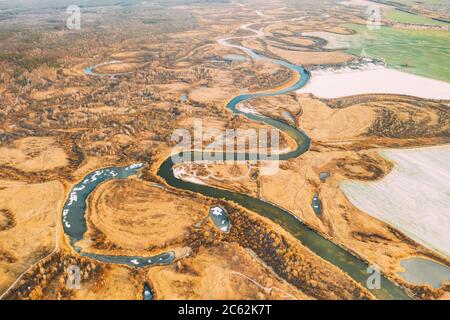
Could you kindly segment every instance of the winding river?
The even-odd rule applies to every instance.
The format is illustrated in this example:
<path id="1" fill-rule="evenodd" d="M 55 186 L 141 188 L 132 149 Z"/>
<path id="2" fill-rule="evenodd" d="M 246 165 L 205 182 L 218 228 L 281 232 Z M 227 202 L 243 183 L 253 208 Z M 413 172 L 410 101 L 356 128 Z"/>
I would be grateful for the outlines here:
<path id="1" fill-rule="evenodd" d="M 320 257 L 341 269 L 356 281 L 366 288 L 366 281 L 370 275 L 367 271 L 369 266 L 364 262 L 344 249 L 338 246 L 313 230 L 288 211 L 257 198 L 231 191 L 193 183 L 175 178 L 173 168 L 176 164 L 170 156 L 161 165 L 158 171 L 158 175 L 165 180 L 167 184 L 175 188 L 193 191 L 213 198 L 230 200 L 277 223 L 299 240 L 305 246 Z M 307 83 L 310 77 L 309 72 L 302 67 L 291 64 L 285 61 L 268 58 L 261 55 L 248 48 L 229 43 L 228 40 L 236 39 L 245 37 L 218 39 L 220 45 L 236 48 L 241 50 L 255 60 L 265 60 L 287 68 L 298 74 L 299 80 L 290 86 L 274 91 L 239 95 L 232 99 L 226 107 L 236 114 L 241 114 L 249 119 L 267 124 L 280 130 L 287 134 L 296 142 L 297 146 L 294 150 L 279 155 L 279 160 L 286 160 L 295 158 L 308 151 L 310 146 L 310 140 L 304 132 L 286 123 L 258 114 L 247 113 L 236 108 L 238 104 L 244 101 L 259 97 L 282 95 L 299 89 Z M 81 249 L 76 247 L 75 243 L 82 238 L 86 228 L 84 217 L 86 207 L 85 202 L 87 197 L 97 184 L 108 179 L 117 178 L 125 178 L 136 171 L 121 175 L 93 181 L 89 188 L 90 192 L 83 194 L 80 208 L 70 215 L 66 214 L 62 217 L 72 217 L 72 220 L 66 219 L 63 223 L 69 221 L 70 228 L 64 225 L 65 232 L 70 236 L 72 245 L 79 253 Z M 87 254 L 82 255 L 104 262 L 113 263 L 123 263 L 136 266 L 142 266 L 157 263 L 170 263 L 175 258 L 173 252 L 168 252 L 162 256 L 144 258 L 136 257 L 128 257 Z M 385 277 L 381 275 L 381 288 L 369 291 L 380 299 L 405 299 L 409 298 L 403 289 Z M 223 153 L 223 159 L 254 159 L 267 160 L 266 155 L 258 154 L 229 154 Z M 196 151 L 188 151 L 193 159 L 210 160 L 210 153 L 203 153 Z M 253 30 L 246 25 L 240 28 L 257 33 L 254 37 L 260 37 L 264 35 L 261 30 Z M 125 168 L 107 168 L 110 169 L 125 170 Z M 70 201 L 70 195 L 65 210 Z M 132 170 L 139 170 L 135 166 Z"/>
<path id="2" fill-rule="evenodd" d="M 176 164 L 170 156 L 160 166 L 158 173 L 168 184 L 175 188 L 193 191 L 213 198 L 230 200 L 250 210 L 270 219 L 281 226 L 317 255 L 344 271 L 353 279 L 366 287 L 366 281 L 370 275 L 367 270 L 369 265 L 344 249 L 338 246 L 310 228 L 289 212 L 263 200 L 227 190 L 212 187 L 207 185 L 197 184 L 176 178 L 173 173 L 173 168 Z M 297 82 L 285 88 L 275 91 L 240 95 L 235 97 L 226 105 L 234 114 L 241 114 L 252 120 L 265 123 L 282 131 L 294 139 L 297 144 L 296 149 L 280 155 L 278 159 L 283 160 L 295 158 L 308 151 L 310 146 L 310 139 L 305 133 L 297 128 L 280 121 L 265 116 L 252 113 L 247 113 L 236 108 L 238 104 L 244 101 L 259 97 L 282 95 L 299 89 L 307 83 L 310 77 L 309 72 L 300 66 L 294 65 L 285 61 L 267 58 L 248 48 L 229 43 L 228 41 L 237 37 L 218 40 L 219 44 L 230 47 L 238 48 L 255 60 L 265 60 L 287 68 L 301 76 Z M 403 289 L 382 275 L 380 289 L 368 290 L 379 299 L 410 299 Z M 243 155 L 247 159 L 259 159 L 266 160 L 262 154 L 249 154 L 241 155 L 237 154 L 230 155 L 223 153 L 223 159 L 242 159 Z M 210 153 L 203 154 L 195 151 L 191 151 L 191 159 L 197 159 L 209 160 Z M 255 32 L 257 37 L 262 36 L 261 31 L 250 29 L 248 24 L 242 27 L 242 29 Z"/>
<path id="3" fill-rule="evenodd" d="M 83 239 L 87 226 L 85 217 L 87 205 L 87 200 L 90 195 L 95 189 L 100 184 L 113 179 L 125 179 L 137 173 L 144 165 L 140 163 L 131 165 L 124 167 L 114 167 L 99 169 L 87 175 L 78 183 L 71 190 L 64 205 L 62 215 L 62 221 L 65 234 L 69 237 L 70 243 L 74 250 L 82 256 L 97 260 L 101 262 L 117 264 L 123 264 L 136 267 L 141 267 L 151 265 L 159 265 L 168 264 L 174 261 L 175 257 L 174 252 L 165 252 L 155 256 L 146 257 L 132 256 L 107 255 L 84 252 L 81 247 L 77 246 L 77 242 Z"/>

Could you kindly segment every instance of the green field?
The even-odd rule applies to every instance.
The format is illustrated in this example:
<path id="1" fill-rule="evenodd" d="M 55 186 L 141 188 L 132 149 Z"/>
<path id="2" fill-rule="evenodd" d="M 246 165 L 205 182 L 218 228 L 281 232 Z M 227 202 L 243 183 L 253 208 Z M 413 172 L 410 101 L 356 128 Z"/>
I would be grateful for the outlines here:
<path id="1" fill-rule="evenodd" d="M 445 4 L 447 0 L 423 0 L 419 3 L 426 5 L 438 5 L 442 4 L 443 5 Z M 391 0 L 391 2 L 393 2 L 405 5 L 411 6 L 420 2 L 416 0 Z"/>
<path id="2" fill-rule="evenodd" d="M 396 0 L 391 0 L 387 1 L 385 0 L 382 2 L 386 3 L 390 2 L 399 4 L 405 7 L 409 7 L 410 8 L 419 6 L 430 9 L 432 8 L 436 9 L 437 8 L 441 8 L 445 9 L 448 5 L 448 0 Z"/>
<path id="3" fill-rule="evenodd" d="M 413 24 L 430 25 L 441 25 L 443 26 L 448 25 L 447 23 L 434 20 L 430 18 L 401 11 L 393 9 L 388 11 L 384 14 L 383 18 L 394 22 L 403 23 Z"/>
<path id="4" fill-rule="evenodd" d="M 344 37 L 339 37 L 339 45 L 345 45 L 345 51 L 357 55 L 362 55 L 371 57 L 384 58 L 389 66 L 404 71 L 432 78 L 450 82 L 450 45 L 450 32 L 446 31 L 426 30 L 411 30 L 386 27 L 381 27 L 380 29 L 370 30 L 363 25 L 345 25 L 356 31 L 356 35 Z"/>

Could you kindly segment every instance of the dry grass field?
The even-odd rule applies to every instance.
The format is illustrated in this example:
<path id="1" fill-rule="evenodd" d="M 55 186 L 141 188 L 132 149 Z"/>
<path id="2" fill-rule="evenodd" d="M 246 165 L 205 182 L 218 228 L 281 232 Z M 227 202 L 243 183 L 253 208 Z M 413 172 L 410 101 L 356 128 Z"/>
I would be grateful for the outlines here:
<path id="1" fill-rule="evenodd" d="M 273 92 L 290 86 L 301 79 L 293 70 L 266 60 L 253 60 L 237 46 L 250 48 L 260 55 L 311 68 L 344 67 L 357 56 L 327 47 L 327 40 L 310 34 L 327 32 L 344 36 L 353 33 L 343 24 L 364 22 L 365 7 L 319 1 L 277 3 L 263 0 L 231 2 L 213 1 L 158 0 L 121 7 L 93 1 L 84 9 L 82 29 L 66 29 L 64 12 L 48 6 L 40 9 L 21 7 L 11 15 L 0 9 L 0 296 L 5 299 L 141 299 L 144 282 L 149 284 L 156 299 L 375 299 L 374 295 L 349 275 L 317 254 L 278 224 L 234 203 L 170 186 L 156 173 L 177 145 L 172 133 L 179 128 L 193 133 L 195 120 L 202 120 L 205 129 L 270 129 L 269 125 L 234 114 L 226 106 L 236 95 L 260 92 Z M 394 164 L 378 155 L 379 149 L 449 144 L 449 101 L 373 92 L 322 98 L 303 92 L 254 99 L 239 107 L 289 123 L 303 131 L 311 138 L 311 148 L 299 157 L 281 162 L 276 175 L 262 176 L 257 164 L 219 164 L 189 163 L 178 166 L 185 171 L 180 178 L 242 193 L 268 201 L 289 211 L 314 230 L 365 262 L 377 264 L 390 279 L 407 287 L 411 296 L 418 299 L 442 298 L 448 296 L 448 286 L 440 289 L 408 284 L 398 277 L 400 260 L 412 256 L 425 256 L 450 266 L 448 258 L 420 245 L 389 224 L 373 217 L 354 206 L 338 187 L 345 180 L 374 181 L 381 179 L 392 171 Z M 74 250 L 62 225 L 63 206 L 73 187 L 87 175 L 101 168 L 125 166 L 143 162 L 143 168 L 133 177 L 108 181 L 97 186 L 87 199 L 87 231 L 78 245 L 86 252 L 108 255 L 147 256 L 169 251 L 175 251 L 175 260 L 167 265 L 137 267 L 107 263 L 84 257 Z M 227 210 L 231 224 L 230 233 L 221 232 L 208 216 L 209 207 L 219 204 Z M 79 290 L 66 289 L 67 273 L 70 265 L 80 266 L 83 284 Z M 296 150 L 295 141 L 285 133 L 280 134 L 282 152 Z M 321 215 L 314 212 L 311 201 L 316 192 L 322 205 Z M 324 171 L 332 175 L 325 180 L 319 178 Z"/>

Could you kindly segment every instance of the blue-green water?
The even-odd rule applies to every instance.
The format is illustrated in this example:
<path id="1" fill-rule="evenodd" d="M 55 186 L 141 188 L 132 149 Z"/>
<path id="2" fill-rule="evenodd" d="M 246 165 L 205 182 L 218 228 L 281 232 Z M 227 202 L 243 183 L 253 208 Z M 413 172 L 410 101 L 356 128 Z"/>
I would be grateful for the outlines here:
<path id="1" fill-rule="evenodd" d="M 416 285 L 429 285 L 435 288 L 439 288 L 445 283 L 450 281 L 450 268 L 446 267 L 446 266 L 428 259 L 421 258 L 412 258 L 403 260 L 400 264 L 406 270 L 403 272 L 399 272 L 399 276 L 400 276 L 406 281 Z"/>
<path id="2" fill-rule="evenodd" d="M 65 233 L 69 235 L 71 241 L 71 245 L 75 245 L 75 243 L 83 238 L 83 236 L 87 229 L 85 217 L 85 213 L 87 205 L 86 200 L 93 190 L 101 183 L 113 179 L 124 179 L 132 175 L 136 174 L 138 170 L 142 168 L 143 164 L 137 164 L 121 168 L 112 167 L 100 169 L 90 173 L 83 178 L 82 181 L 75 185 L 70 192 L 63 208 L 63 225 Z"/>
<path id="3" fill-rule="evenodd" d="M 325 182 L 327 178 L 331 176 L 332 175 L 328 172 L 321 172 L 319 173 L 319 177 L 321 181 L 321 182 Z"/>
<path id="4" fill-rule="evenodd" d="M 75 250 L 82 256 L 90 258 L 102 262 L 127 265 L 137 267 L 141 267 L 151 265 L 159 265 L 171 263 L 175 258 L 174 252 L 167 252 L 154 256 L 146 257 L 109 255 L 95 254 L 82 252 L 81 248 L 76 246 L 76 243 L 82 239 L 87 229 L 87 226 L 85 217 L 87 205 L 87 200 L 89 196 L 95 189 L 98 185 L 106 181 L 114 179 L 125 179 L 137 173 L 143 166 L 143 164 L 133 164 L 125 167 L 112 167 L 100 169 L 88 174 L 77 184 L 72 188 L 64 205 L 63 210 L 62 219 L 64 231 L 70 238 L 70 243 Z"/>
<path id="5" fill-rule="evenodd" d="M 295 124 L 295 119 L 290 112 L 286 111 L 284 111 L 283 114 L 284 118 L 288 120 L 288 122 L 292 122 L 290 123 Z"/>
<path id="6" fill-rule="evenodd" d="M 230 54 L 223 56 L 224 61 L 225 60 L 234 61 L 246 61 L 247 59 L 247 58 L 241 55 L 231 54 Z"/>
<path id="7" fill-rule="evenodd" d="M 229 219 L 228 214 L 225 209 L 220 206 L 211 206 L 209 210 L 209 215 L 214 223 L 217 227 L 217 228 L 223 232 L 228 232 L 230 229 L 230 223 Z"/>
<path id="8" fill-rule="evenodd" d="M 153 294 L 150 287 L 148 283 L 144 283 L 143 296 L 143 300 L 153 300 Z"/>
<path id="9" fill-rule="evenodd" d="M 313 196 L 312 202 L 311 205 L 313 209 L 316 214 L 316 215 L 320 215 L 322 211 L 322 207 L 321 202 L 319 198 L 319 196 L 317 192 L 315 192 Z"/>
<path id="10" fill-rule="evenodd" d="M 112 79 L 113 79 L 117 76 L 128 74 L 128 72 L 120 73 L 110 73 L 106 74 L 100 73 L 95 72 L 95 69 L 99 67 L 107 65 L 120 63 L 122 61 L 118 61 L 114 60 L 112 61 L 106 62 L 96 65 L 87 67 L 83 70 L 86 75 L 92 76 L 105 77 L 109 77 Z"/>

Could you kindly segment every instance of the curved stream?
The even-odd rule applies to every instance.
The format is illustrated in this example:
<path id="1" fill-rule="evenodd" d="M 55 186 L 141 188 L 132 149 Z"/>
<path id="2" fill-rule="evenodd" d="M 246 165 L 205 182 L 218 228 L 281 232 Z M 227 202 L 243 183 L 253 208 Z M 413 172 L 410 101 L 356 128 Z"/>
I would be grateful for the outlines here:
<path id="1" fill-rule="evenodd" d="M 200 193 L 211 198 L 230 200 L 250 210 L 270 219 L 281 226 L 299 240 L 305 246 L 322 258 L 341 269 L 356 281 L 366 287 L 366 281 L 371 274 L 367 271 L 369 265 L 314 231 L 289 212 L 265 201 L 232 191 L 194 183 L 178 179 L 173 175 L 173 168 L 176 164 L 170 156 L 161 165 L 157 174 L 173 187 Z M 232 99 L 226 106 L 235 114 L 241 114 L 252 120 L 265 123 L 282 131 L 287 134 L 296 141 L 297 145 L 296 149 L 287 153 L 280 154 L 279 159 L 286 160 L 297 157 L 309 150 L 310 138 L 302 131 L 285 123 L 262 115 L 247 113 L 236 108 L 239 103 L 248 100 L 259 97 L 282 95 L 299 89 L 307 83 L 310 77 L 309 72 L 302 67 L 291 64 L 285 61 L 268 58 L 256 53 L 251 49 L 237 45 L 230 44 L 227 40 L 238 38 L 228 38 L 217 41 L 222 45 L 237 48 L 256 60 L 263 60 L 272 62 L 285 67 L 299 74 L 300 78 L 296 83 L 286 88 L 271 92 L 265 92 L 239 95 Z M 382 275 L 380 289 L 368 290 L 379 299 L 410 299 L 403 289 Z M 209 160 L 211 154 L 194 151 L 190 151 L 191 159 Z M 223 159 L 242 159 L 242 155 L 236 154 L 230 155 L 223 153 Z M 245 159 L 263 159 L 261 154 L 245 154 Z M 251 30 L 246 24 L 243 29 L 256 32 L 256 37 L 261 36 L 261 31 Z M 184 155 L 180 152 L 179 156 Z"/>
<path id="2" fill-rule="evenodd" d="M 85 217 L 87 205 L 87 200 L 91 193 L 101 184 L 109 180 L 116 179 L 125 179 L 137 173 L 143 166 L 143 164 L 133 164 L 125 167 L 114 167 L 99 169 L 87 175 L 78 183 L 71 190 L 64 205 L 62 215 L 62 220 L 64 231 L 69 237 L 71 245 L 77 253 L 83 256 L 103 262 L 117 264 L 123 264 L 136 267 L 143 267 L 141 266 L 168 264 L 174 261 L 175 257 L 174 252 L 166 252 L 155 256 L 147 257 L 131 256 L 109 255 L 98 254 L 83 252 L 81 247 L 77 246 L 77 242 L 83 239 L 87 226 Z"/>
<path id="3" fill-rule="evenodd" d="M 211 187 L 177 179 L 172 172 L 175 164 L 170 156 L 161 165 L 157 174 L 173 187 L 199 193 L 209 197 L 233 201 L 250 210 L 268 218 L 283 227 L 314 253 L 342 270 L 365 287 L 366 281 L 370 275 L 367 271 L 368 265 L 364 262 L 314 231 L 289 212 L 265 201 L 232 191 Z M 125 264 L 133 266 L 140 266 L 171 263 L 175 258 L 174 252 L 169 252 L 153 257 L 132 257 L 82 253 L 80 248 L 75 246 L 76 242 L 82 239 L 87 228 L 85 219 L 86 201 L 90 193 L 102 182 L 110 179 L 125 178 L 137 172 L 143 164 L 137 164 L 122 168 L 109 168 L 97 170 L 87 176 L 73 188 L 63 209 L 63 220 L 64 230 L 71 240 L 71 244 L 78 253 L 103 262 Z M 217 40 L 221 45 L 240 49 L 253 59 L 269 61 L 289 69 L 298 74 L 300 78 L 296 83 L 276 91 L 239 95 L 232 99 L 227 106 L 234 114 L 241 114 L 252 120 L 265 123 L 282 131 L 290 136 L 296 142 L 297 146 L 294 150 L 279 155 L 278 160 L 286 160 L 297 157 L 309 150 L 310 139 L 304 132 L 283 122 L 262 115 L 247 113 L 236 108 L 239 103 L 253 98 L 280 95 L 288 93 L 299 89 L 307 83 L 310 77 L 309 72 L 302 67 L 291 64 L 285 61 L 267 58 L 246 47 L 231 44 L 227 41 L 243 37 L 236 37 Z M 375 296 L 381 299 L 409 299 L 402 288 L 381 275 L 381 289 L 370 290 Z M 250 159 L 271 160 L 262 154 L 224 154 L 223 159 Z M 211 160 L 211 153 L 188 151 L 193 159 Z M 246 24 L 242 29 L 255 32 L 257 37 L 263 36 L 262 31 L 252 30 Z M 77 192 L 77 204 L 73 206 L 73 192 Z"/>

